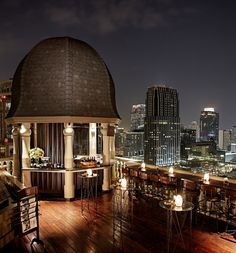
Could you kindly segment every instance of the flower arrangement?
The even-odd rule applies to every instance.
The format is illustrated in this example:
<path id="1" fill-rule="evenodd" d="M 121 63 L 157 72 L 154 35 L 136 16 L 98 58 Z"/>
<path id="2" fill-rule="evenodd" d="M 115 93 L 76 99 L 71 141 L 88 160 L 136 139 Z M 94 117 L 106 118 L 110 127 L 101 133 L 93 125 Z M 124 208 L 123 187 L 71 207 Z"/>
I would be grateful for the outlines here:
<path id="1" fill-rule="evenodd" d="M 37 159 L 42 158 L 44 157 L 44 153 L 43 149 L 39 148 L 40 147 L 36 147 L 32 149 L 30 149 L 29 154 L 30 158 L 33 159 Z"/>

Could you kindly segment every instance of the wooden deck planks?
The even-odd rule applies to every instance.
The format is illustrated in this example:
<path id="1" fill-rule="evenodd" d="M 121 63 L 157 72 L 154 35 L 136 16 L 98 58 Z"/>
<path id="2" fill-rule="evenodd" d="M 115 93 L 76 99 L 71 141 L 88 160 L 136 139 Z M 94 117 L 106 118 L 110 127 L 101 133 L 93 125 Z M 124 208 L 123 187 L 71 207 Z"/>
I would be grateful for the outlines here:
<path id="1" fill-rule="evenodd" d="M 113 228 L 114 221 L 119 222 L 113 218 L 112 207 L 112 192 L 98 196 L 98 205 L 97 212 L 92 207 L 84 212 L 84 217 L 81 213 L 81 200 L 76 200 L 72 202 L 64 201 L 40 201 L 40 236 L 44 243 L 48 253 L 76 253 L 118 253 L 122 252 L 133 253 L 157 253 L 166 252 L 166 214 L 164 210 L 157 206 L 152 205 L 143 200 L 135 201 L 134 206 L 133 218 L 131 224 L 123 222 L 123 234 L 118 228 L 115 232 Z M 236 243 L 220 238 L 220 234 L 211 231 L 211 227 L 213 223 L 209 225 L 206 221 L 203 225 L 197 225 L 193 224 L 192 252 L 201 253 L 232 253 L 236 252 Z M 34 235 L 30 235 L 22 239 L 22 250 L 17 249 L 13 244 L 4 249 L 7 252 L 31 252 L 30 245 L 30 239 Z M 34 247 L 36 253 L 44 252 L 42 246 L 36 244 Z M 176 253 L 185 251 L 181 248 L 177 247 Z"/>

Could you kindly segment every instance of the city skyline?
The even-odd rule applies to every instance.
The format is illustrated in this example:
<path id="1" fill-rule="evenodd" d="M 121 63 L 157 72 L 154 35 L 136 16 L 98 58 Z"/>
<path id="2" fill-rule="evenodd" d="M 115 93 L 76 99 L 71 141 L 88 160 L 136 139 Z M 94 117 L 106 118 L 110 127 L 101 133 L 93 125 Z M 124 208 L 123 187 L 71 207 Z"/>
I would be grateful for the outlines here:
<path id="1" fill-rule="evenodd" d="M 236 76 L 234 72 L 236 51 L 235 47 L 236 37 L 234 30 L 236 19 L 234 14 L 236 5 L 235 1 L 229 0 L 224 1 L 220 0 L 210 1 L 203 0 L 183 1 L 166 0 L 110 1 L 106 0 L 96 1 L 77 1 L 73 0 L 63 1 L 32 2 L 25 0 L 2 0 L 0 7 L 1 18 L 0 61 L 0 80 L 5 80 L 12 77 L 21 58 L 39 41 L 48 37 L 61 36 L 71 36 L 85 41 L 94 46 L 106 62 L 115 82 L 118 111 L 122 119 L 122 126 L 129 127 L 130 121 L 130 112 L 133 104 L 145 103 L 146 90 L 154 84 L 164 84 L 177 90 L 179 94 L 181 123 L 186 125 L 195 119 L 199 124 L 200 113 L 204 107 L 214 107 L 220 116 L 220 129 L 227 129 L 236 124 L 234 95 L 236 90 Z"/>

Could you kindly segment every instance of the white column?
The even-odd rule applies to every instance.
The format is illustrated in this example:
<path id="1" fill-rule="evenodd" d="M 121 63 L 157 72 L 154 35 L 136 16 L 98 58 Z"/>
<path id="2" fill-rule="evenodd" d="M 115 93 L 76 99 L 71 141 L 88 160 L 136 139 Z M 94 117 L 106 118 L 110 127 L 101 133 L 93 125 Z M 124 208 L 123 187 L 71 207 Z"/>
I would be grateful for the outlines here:
<path id="1" fill-rule="evenodd" d="M 110 148 L 110 159 L 111 159 L 110 161 L 112 165 L 111 177 L 114 182 L 117 178 L 116 168 L 115 153 L 115 135 L 113 136 L 109 136 Z"/>
<path id="2" fill-rule="evenodd" d="M 19 142 L 19 127 L 15 126 L 12 131 L 13 139 L 13 170 L 12 174 L 20 181 L 23 180 L 20 178 L 22 178 L 20 166 L 19 148 L 20 143 Z"/>
<path id="3" fill-rule="evenodd" d="M 34 147 L 37 147 L 37 123 L 34 123 L 34 129 L 33 127 L 34 135 Z"/>
<path id="4" fill-rule="evenodd" d="M 103 165 L 106 166 L 107 166 L 103 171 L 103 183 L 102 187 L 103 191 L 107 191 L 110 190 L 111 178 L 111 167 L 109 166 L 110 164 L 110 143 L 109 136 L 107 136 L 108 126 L 108 124 L 107 123 L 103 123 L 102 125 L 101 123 L 101 132 L 103 136 Z"/>
<path id="5" fill-rule="evenodd" d="M 73 171 L 73 149 L 74 135 L 73 124 L 71 123 L 69 123 L 64 125 L 64 131 L 63 129 L 65 148 L 64 160 L 65 168 L 65 177 L 64 194 L 64 198 L 69 199 L 71 199 L 75 197 L 75 192 L 74 179 L 72 169 Z"/>
<path id="6" fill-rule="evenodd" d="M 30 135 L 31 137 L 30 123 L 22 123 L 20 131 L 22 144 L 22 169 L 29 168 L 30 168 L 30 159 L 29 155 L 30 147 Z M 30 172 L 28 171 L 24 171 L 23 174 L 23 183 L 26 187 L 30 187 L 31 185 L 31 181 Z"/>
<path id="7" fill-rule="evenodd" d="M 89 156 L 95 157 L 97 153 L 97 134 L 96 123 L 89 123 Z"/>

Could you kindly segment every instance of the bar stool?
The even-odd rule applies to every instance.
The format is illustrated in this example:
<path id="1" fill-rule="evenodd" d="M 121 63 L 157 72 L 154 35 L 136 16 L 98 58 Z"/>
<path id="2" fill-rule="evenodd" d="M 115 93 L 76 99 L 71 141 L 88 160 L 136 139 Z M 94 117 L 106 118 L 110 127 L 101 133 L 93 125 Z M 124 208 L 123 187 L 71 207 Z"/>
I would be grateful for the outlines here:
<path id="1" fill-rule="evenodd" d="M 226 227 L 225 232 L 234 234 L 236 236 L 236 199 L 236 190 L 230 189 L 225 189 L 225 203 L 224 207 L 226 222 L 227 223 Z M 233 229 L 229 229 L 229 226 L 233 226 L 235 228 Z"/>
<path id="2" fill-rule="evenodd" d="M 153 173 L 150 174 L 150 179 L 152 186 L 152 196 L 154 197 L 158 197 L 160 194 L 160 187 L 159 174 Z"/>
<path id="3" fill-rule="evenodd" d="M 187 179 L 181 179 L 182 183 L 183 191 L 183 197 L 184 201 L 186 201 L 190 202 L 194 204 L 193 215 L 194 220 L 196 223 L 197 217 L 196 218 L 197 213 L 196 211 L 198 208 L 198 202 L 199 194 L 199 190 L 197 182 Z"/>
<path id="4" fill-rule="evenodd" d="M 160 186 L 160 195 L 163 200 L 166 199 L 172 199 L 173 197 L 177 192 L 177 178 L 175 177 L 170 177 L 167 175 L 161 175 L 159 176 Z"/>
<path id="5" fill-rule="evenodd" d="M 146 197 L 149 198 L 151 197 L 152 187 L 151 187 L 152 185 L 150 180 L 150 176 L 148 172 L 146 171 L 140 171 L 139 174 L 139 183 L 141 191 L 141 194 Z"/>
<path id="6" fill-rule="evenodd" d="M 189 201 L 193 203 L 196 208 L 198 201 L 199 191 L 198 186 L 196 182 L 188 179 L 182 179 L 183 187 L 183 194 L 186 201 Z"/>
<path id="7" fill-rule="evenodd" d="M 211 223 L 210 217 L 215 219 L 216 223 L 216 231 L 218 231 L 218 223 L 224 212 L 221 203 L 221 195 L 219 189 L 215 186 L 210 185 L 206 184 L 202 184 L 200 190 L 199 200 L 197 208 L 197 212 L 204 215 L 209 218 L 208 221 L 208 225 L 210 221 Z"/>
<path id="8" fill-rule="evenodd" d="M 133 183 L 133 187 L 134 186 L 137 180 L 135 180 L 139 177 L 139 173 L 138 169 L 130 168 L 130 174 L 129 175 Z"/>

